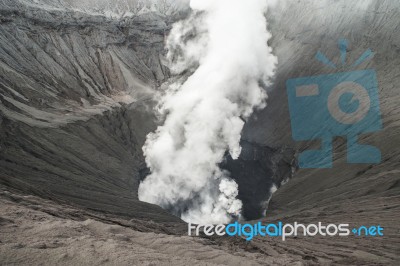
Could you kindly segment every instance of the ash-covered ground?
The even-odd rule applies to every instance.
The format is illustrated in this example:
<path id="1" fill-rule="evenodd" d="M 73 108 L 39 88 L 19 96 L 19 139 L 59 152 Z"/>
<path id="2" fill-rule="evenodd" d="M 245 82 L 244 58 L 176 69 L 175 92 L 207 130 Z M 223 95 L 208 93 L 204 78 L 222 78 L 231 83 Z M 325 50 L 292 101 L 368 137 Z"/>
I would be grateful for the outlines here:
<path id="1" fill-rule="evenodd" d="M 278 59 L 277 73 L 269 92 L 268 106 L 253 115 L 246 125 L 242 137 L 242 153 L 237 161 L 227 157 L 220 167 L 230 171 L 239 186 L 239 198 L 243 201 L 245 218 L 264 221 L 346 223 L 357 225 L 379 224 L 385 228 L 385 236 L 377 238 L 352 236 L 344 238 L 296 237 L 283 241 L 272 238 L 256 238 L 249 242 L 239 238 L 192 238 L 187 236 L 187 226 L 182 220 L 157 206 L 139 201 L 137 193 L 139 184 L 147 172 L 142 150 L 146 135 L 154 130 L 159 122 L 152 111 L 154 94 L 171 76 L 165 62 L 164 42 L 173 22 L 185 16 L 185 12 L 177 12 L 172 16 L 151 10 L 123 17 L 74 8 L 69 1 L 2 0 L 0 6 L 0 265 L 189 265 L 398 265 L 400 261 L 399 215 L 400 207 L 400 87 L 400 5 L 395 1 L 286 1 L 271 8 L 267 14 L 272 37 L 270 45 Z M 373 59 L 360 65 L 358 69 L 374 68 L 377 73 L 383 130 L 361 136 L 361 142 L 375 145 L 382 151 L 382 163 L 376 165 L 346 164 L 346 139 L 338 136 L 334 141 L 334 161 L 332 169 L 297 169 L 295 154 L 317 143 L 295 143 L 292 139 L 285 83 L 286 79 L 334 72 L 313 58 L 319 49 L 333 60 L 340 60 L 337 41 L 340 37 L 349 41 L 348 61 L 355 61 L 367 48 L 376 52 Z M 273 184 L 279 189 L 270 198 Z"/>

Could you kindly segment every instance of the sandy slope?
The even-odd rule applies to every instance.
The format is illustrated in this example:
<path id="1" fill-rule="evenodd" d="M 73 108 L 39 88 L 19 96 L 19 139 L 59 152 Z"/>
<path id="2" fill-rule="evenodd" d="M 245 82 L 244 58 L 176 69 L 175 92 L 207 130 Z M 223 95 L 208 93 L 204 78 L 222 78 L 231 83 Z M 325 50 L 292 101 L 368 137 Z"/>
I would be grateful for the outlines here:
<path id="1" fill-rule="evenodd" d="M 186 226 L 162 224 L 143 220 L 127 220 L 120 217 L 77 208 L 36 197 L 2 190 L 0 194 L 0 265 L 396 265 L 399 260 L 400 242 L 398 235 L 398 210 L 396 197 L 385 201 L 385 209 L 382 201 L 368 207 L 372 209 L 383 208 L 377 217 L 368 217 L 368 213 L 355 213 L 349 216 L 347 213 L 339 212 L 333 207 L 328 210 L 314 210 L 295 215 L 288 213 L 284 216 L 275 216 L 273 221 L 282 220 L 289 222 L 297 221 L 308 222 L 322 221 L 328 223 L 342 223 L 344 216 L 354 224 L 360 225 L 369 220 L 368 224 L 385 224 L 385 236 L 376 238 L 360 237 L 319 237 L 313 238 L 300 236 L 296 238 L 288 238 L 284 243 L 281 239 L 256 237 L 250 243 L 240 238 L 218 237 L 208 238 L 187 236 Z M 319 217 L 322 211 L 329 216 L 324 218 Z"/>
<path id="2" fill-rule="evenodd" d="M 149 232 L 141 232 L 130 225 L 122 225 L 120 221 L 98 216 L 91 216 L 85 211 L 61 205 L 32 196 L 25 196 L 3 191 L 0 194 L 0 265 L 7 265 L 165 265 L 267 265 L 293 263 L 300 261 L 287 254 L 270 257 L 259 253 L 247 252 L 241 246 L 235 247 L 219 246 L 208 239 Z M 151 226 L 149 222 L 142 221 L 134 223 L 134 226 L 142 225 L 142 229 Z"/>
<path id="3" fill-rule="evenodd" d="M 381 148 L 383 160 L 379 165 L 348 165 L 345 160 L 345 138 L 335 138 L 334 168 L 330 169 L 301 170 L 284 186 L 280 187 L 271 200 L 265 221 L 346 222 L 358 225 L 380 224 L 385 227 L 385 236 L 380 238 L 296 238 L 283 242 L 278 239 L 258 238 L 249 243 L 239 239 L 223 238 L 203 239 L 186 237 L 185 223 L 156 206 L 139 202 L 137 198 L 137 186 L 143 176 L 143 158 L 141 150 L 145 136 L 156 127 L 146 99 L 152 89 L 168 77 L 168 71 L 161 63 L 164 35 L 169 26 L 158 17 L 121 21 L 60 10 L 43 10 L 23 5 L 17 0 L 0 0 L 0 73 L 1 79 L 0 94 L 0 264 L 47 265 L 63 264 L 74 265 L 101 264 L 136 265 L 203 265 L 208 264 L 253 265 L 399 265 L 400 175 L 399 128 L 400 38 L 399 3 L 394 1 L 334 1 L 315 6 L 313 1 L 292 2 L 285 8 L 272 12 L 269 19 L 272 34 L 271 45 L 279 59 L 276 80 L 270 94 L 268 107 L 255 115 L 253 120 L 247 123 L 243 136 L 245 140 L 275 148 L 304 149 L 309 143 L 292 142 L 285 87 L 287 78 L 330 73 L 328 69 L 313 59 L 319 49 L 334 60 L 338 60 L 337 38 L 346 38 L 350 41 L 349 60 L 353 61 L 369 47 L 376 52 L 374 59 L 359 65 L 360 69 L 373 68 L 377 71 L 384 129 L 376 134 L 362 136 L 362 140 Z M 264 156 L 249 156 L 230 167 L 238 176 L 252 178 L 238 183 L 259 188 L 257 198 L 264 198 L 270 191 L 263 191 L 271 176 L 265 174 L 254 176 L 255 171 L 266 173 Z M 254 191 L 250 187 L 245 195 L 249 199 Z M 131 99 L 140 99 L 132 104 Z"/>

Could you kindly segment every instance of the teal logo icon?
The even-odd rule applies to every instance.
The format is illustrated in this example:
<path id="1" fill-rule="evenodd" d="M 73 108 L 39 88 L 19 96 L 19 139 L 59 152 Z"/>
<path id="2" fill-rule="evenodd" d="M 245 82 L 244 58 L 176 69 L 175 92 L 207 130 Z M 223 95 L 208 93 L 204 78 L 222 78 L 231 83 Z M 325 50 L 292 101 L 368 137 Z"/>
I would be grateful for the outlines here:
<path id="1" fill-rule="evenodd" d="M 300 168 L 332 168 L 332 139 L 336 136 L 347 136 L 347 163 L 362 163 L 375 164 L 381 162 L 381 152 L 377 147 L 358 143 L 358 135 L 366 133 L 375 132 L 382 129 L 382 124 L 379 103 L 377 76 L 375 70 L 368 69 L 323 75 L 290 79 L 286 81 L 292 132 L 292 136 L 295 141 L 321 140 L 321 147 L 317 150 L 307 150 L 302 152 L 298 159 Z M 339 45 L 343 67 L 346 60 L 347 40 L 340 40 Z M 336 65 L 319 51 L 315 58 L 330 67 L 336 69 Z M 373 56 L 373 52 L 369 49 L 350 67 L 354 67 Z"/>

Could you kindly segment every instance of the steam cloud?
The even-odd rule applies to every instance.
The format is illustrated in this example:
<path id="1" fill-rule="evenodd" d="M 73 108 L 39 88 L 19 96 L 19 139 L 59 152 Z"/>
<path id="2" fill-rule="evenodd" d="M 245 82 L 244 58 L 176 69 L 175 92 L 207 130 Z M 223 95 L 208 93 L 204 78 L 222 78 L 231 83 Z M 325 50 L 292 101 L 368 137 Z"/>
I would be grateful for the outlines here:
<path id="1" fill-rule="evenodd" d="M 227 150 L 234 159 L 239 156 L 241 149 L 239 143 L 244 122 L 256 108 L 264 108 L 267 95 L 261 84 L 268 85 L 274 71 L 277 60 L 267 42 L 270 37 L 267 27 L 265 16 L 267 5 L 266 0 L 191 0 L 190 5 L 194 12 L 189 18 L 174 25 L 167 41 L 168 55 L 173 73 L 183 75 L 188 72 L 193 72 L 187 79 L 182 78 L 168 87 L 159 104 L 161 113 L 165 115 L 164 125 L 158 127 L 156 132 L 149 134 L 143 149 L 151 173 L 139 186 L 139 199 L 174 211 L 186 221 L 202 224 L 209 223 L 227 223 L 234 217 L 240 216 L 242 204 L 237 198 L 238 192 L 238 185 L 229 178 L 229 173 L 220 169 L 218 165 L 223 159 Z"/>

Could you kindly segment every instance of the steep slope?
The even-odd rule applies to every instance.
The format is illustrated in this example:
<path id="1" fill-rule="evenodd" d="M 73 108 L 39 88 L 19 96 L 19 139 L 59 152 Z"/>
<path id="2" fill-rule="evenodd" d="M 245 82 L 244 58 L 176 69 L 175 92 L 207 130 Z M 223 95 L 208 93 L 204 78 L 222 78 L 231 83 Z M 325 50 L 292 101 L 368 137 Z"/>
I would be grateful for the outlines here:
<path id="1" fill-rule="evenodd" d="M 1 229 L 2 241 L 0 249 L 0 263 L 15 263 L 13 255 L 34 256 L 38 265 L 50 256 L 57 263 L 81 263 L 81 254 L 100 263 L 109 264 L 121 258 L 121 263 L 199 264 L 204 263 L 251 263 L 255 265 L 288 264 L 319 265 L 323 264 L 396 265 L 400 258 L 398 233 L 400 178 L 399 125 L 400 39 L 399 4 L 394 1 L 314 1 L 286 2 L 275 7 L 267 14 L 272 35 L 271 44 L 279 61 L 275 82 L 270 89 L 267 108 L 255 114 L 245 127 L 240 158 L 234 161 L 229 158 L 222 164 L 239 184 L 239 196 L 245 204 L 244 213 L 248 219 L 259 219 L 269 204 L 265 221 L 347 223 L 354 225 L 379 224 L 385 228 L 385 236 L 381 238 L 291 238 L 284 242 L 279 239 L 257 238 L 250 242 L 232 238 L 198 239 L 171 237 L 165 234 L 186 235 L 184 222 L 159 207 L 138 201 L 137 188 L 146 171 L 141 149 L 147 132 L 154 131 L 157 121 L 151 111 L 156 88 L 170 76 L 162 61 L 164 39 L 169 29 L 167 18 L 152 13 L 130 18 L 116 19 L 65 9 L 61 0 L 55 5 L 38 6 L 31 0 L 21 1 L 6 0 L 0 2 L 0 147 Z M 285 82 L 288 78 L 336 73 L 313 58 L 319 49 L 336 63 L 340 57 L 336 42 L 341 37 L 349 40 L 348 62 L 354 62 L 368 47 L 376 53 L 373 59 L 360 65 L 357 69 L 374 68 L 377 72 L 383 130 L 361 136 L 361 142 L 374 145 L 382 151 L 382 163 L 376 165 L 346 164 L 346 137 L 338 136 L 334 141 L 334 163 L 332 169 L 302 169 L 293 174 L 293 150 L 299 151 L 318 146 L 318 141 L 297 143 L 292 140 Z M 55 233 L 60 230 L 72 231 L 70 239 L 60 244 L 51 243 L 61 238 Z M 98 256 L 91 245 L 98 247 L 102 252 L 115 251 L 110 257 Z M 272 182 L 279 186 L 270 201 Z M 111 245 L 103 243 L 102 239 L 110 239 Z"/>
<path id="2" fill-rule="evenodd" d="M 44 9 L 16 1 L 1 1 L 0 6 L 1 19 L 0 36 L 1 41 L 0 52 L 0 110 L 1 116 L 0 143 L 0 184 L 51 198 L 75 203 L 85 207 L 132 217 L 179 222 L 180 220 L 156 206 L 138 202 L 137 195 L 140 169 L 144 168 L 141 148 L 147 133 L 154 129 L 155 125 L 151 110 L 151 100 L 155 87 L 166 78 L 167 71 L 160 62 L 166 25 L 162 18 L 155 16 L 150 19 L 146 16 L 118 21 L 63 9 Z"/>
<path id="3" fill-rule="evenodd" d="M 292 3 L 281 10 L 277 9 L 275 14 L 282 12 L 280 16 L 271 15 L 275 21 L 271 24 L 273 36 L 272 44 L 280 61 L 275 83 L 269 97 L 269 106 L 259 113 L 255 115 L 256 119 L 247 124 L 244 138 L 272 147 L 291 146 L 300 152 L 312 148 L 319 148 L 319 140 L 294 143 L 292 139 L 285 80 L 292 78 L 312 76 L 350 70 L 343 69 L 333 70 L 315 59 L 318 50 L 325 53 L 334 63 L 340 62 L 340 52 L 337 46 L 338 38 L 346 38 L 349 43 L 347 62 L 351 64 L 366 50 L 370 48 L 375 53 L 374 58 L 351 70 L 375 69 L 377 73 L 383 129 L 377 132 L 360 135 L 359 143 L 377 146 L 382 154 L 382 162 L 378 164 L 347 164 L 346 136 L 337 136 L 334 140 L 333 167 L 329 169 L 300 169 L 289 182 L 279 188 L 271 199 L 265 220 L 281 220 L 285 221 L 339 223 L 345 222 L 355 225 L 380 225 L 385 227 L 385 237 L 381 238 L 320 239 L 307 241 L 294 239 L 278 246 L 287 252 L 295 252 L 301 245 L 303 257 L 312 254 L 309 260 L 315 263 L 322 263 L 326 260 L 340 264 L 394 264 L 399 261 L 400 243 L 398 237 L 399 228 L 398 224 L 400 209 L 400 152 L 398 148 L 400 141 L 400 111 L 399 107 L 400 59 L 400 36 L 396 33 L 400 28 L 400 4 L 393 1 L 362 1 L 351 3 L 343 1 L 324 2 L 319 5 L 308 1 L 302 1 L 298 3 Z M 271 244 L 262 239 L 260 245 Z M 309 115 L 318 119 L 318 112 Z M 340 255 L 340 251 L 349 251 L 346 255 Z M 322 121 L 320 128 L 325 128 Z"/>
<path id="4" fill-rule="evenodd" d="M 67 4 L 61 1 L 56 4 L 44 1 L 3 1 L 0 5 L 2 23 L 0 30 L 1 45 L 0 50 L 0 96 L 1 128 L 0 173 L 3 177 L 0 182 L 12 187 L 44 194 L 49 193 L 58 198 L 81 204 L 87 207 L 138 216 L 146 216 L 133 207 L 137 202 L 137 190 L 139 182 L 147 172 L 143 161 L 142 148 L 146 134 L 154 130 L 157 120 L 152 113 L 152 100 L 159 85 L 169 77 L 169 70 L 163 65 L 164 39 L 170 27 L 168 18 L 152 12 L 132 17 L 114 18 L 69 9 Z M 248 143 L 243 150 L 240 163 L 229 160 L 224 166 L 233 172 L 232 177 L 237 180 L 240 186 L 239 198 L 244 201 L 244 216 L 248 218 L 259 218 L 265 211 L 267 202 L 271 195 L 270 190 L 274 182 L 279 184 L 281 180 L 290 176 L 292 157 L 279 155 L 279 149 L 271 149 Z M 248 177 L 241 174 L 254 167 L 252 182 L 246 182 Z M 249 154 L 255 152 L 260 154 L 255 163 Z M 259 190 L 254 198 L 254 188 Z"/>
<path id="5" fill-rule="evenodd" d="M 360 135 L 359 143 L 375 145 L 382 151 L 382 162 L 378 164 L 347 164 L 346 159 L 346 136 L 337 136 L 334 140 L 333 168 L 329 169 L 302 169 L 296 173 L 294 178 L 279 190 L 273 197 L 275 207 L 284 208 L 313 208 L 333 203 L 338 204 L 343 200 L 342 204 L 347 205 L 349 200 L 367 198 L 373 203 L 381 198 L 382 201 L 394 199 L 399 203 L 400 153 L 397 147 L 400 142 L 399 127 L 400 115 L 398 85 L 400 81 L 400 51 L 399 47 L 400 35 L 394 34 L 400 27 L 400 23 L 397 18 L 400 14 L 399 4 L 391 1 L 372 1 L 359 7 L 360 3 L 346 4 L 340 1 L 330 4 L 331 12 L 312 7 L 312 3 L 301 7 L 297 4 L 293 4 L 283 12 L 285 16 L 275 17 L 276 21 L 272 25 L 274 38 L 272 43 L 280 61 L 274 87 L 270 93 L 269 106 L 256 115 L 257 119 L 247 124 L 244 138 L 274 147 L 285 145 L 293 146 L 299 151 L 318 147 L 318 140 L 295 143 L 292 139 L 285 81 L 290 78 L 304 77 L 338 72 L 344 69 L 332 70 L 313 58 L 319 49 L 335 62 L 340 62 L 340 53 L 336 43 L 339 38 L 347 38 L 349 43 L 348 61 L 350 65 L 369 47 L 375 54 L 374 58 L 350 70 L 375 69 L 377 73 L 383 129 L 377 132 Z M 282 17 L 290 17 L 299 23 L 286 22 Z M 345 10 L 337 17 L 335 10 Z M 314 116 L 318 119 L 318 113 L 310 114 L 310 119 Z M 354 9 L 358 11 L 357 15 L 351 16 Z M 325 125 L 321 123 L 322 131 Z"/>

